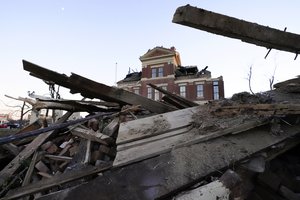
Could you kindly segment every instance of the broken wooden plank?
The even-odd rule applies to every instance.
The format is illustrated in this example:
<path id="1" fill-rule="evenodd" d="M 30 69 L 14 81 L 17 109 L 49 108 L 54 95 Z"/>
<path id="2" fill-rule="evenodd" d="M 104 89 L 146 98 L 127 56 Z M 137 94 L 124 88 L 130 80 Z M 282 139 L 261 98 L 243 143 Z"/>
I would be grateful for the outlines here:
<path id="1" fill-rule="evenodd" d="M 33 75 L 43 80 L 50 81 L 67 88 L 71 89 L 71 93 L 81 93 L 85 97 L 94 98 L 98 98 L 107 101 L 117 102 L 121 104 L 140 105 L 150 111 L 157 113 L 162 113 L 176 110 L 175 108 L 162 103 L 157 101 L 152 100 L 125 90 L 108 86 L 107 85 L 96 82 L 73 73 L 70 77 L 44 68 L 24 60 L 23 61 L 23 66 L 24 70 L 29 71 L 31 75 Z"/>
<path id="2" fill-rule="evenodd" d="M 192 120 L 192 115 L 197 112 L 201 112 L 199 107 L 191 107 L 193 108 L 188 108 L 181 110 L 171 112 L 157 115 L 140 119 L 122 123 L 120 124 L 117 142 L 118 145 L 132 141 L 164 133 L 179 128 L 185 127 L 191 124 Z"/>
<path id="3" fill-rule="evenodd" d="M 55 155 L 47 154 L 43 156 L 45 157 L 53 160 L 60 161 L 68 161 L 72 160 L 72 157 L 67 156 L 63 156 Z"/>
<path id="4" fill-rule="evenodd" d="M 23 162 L 31 156 L 41 144 L 43 144 L 45 140 L 55 132 L 57 130 L 54 130 L 38 136 L 19 153 L 5 168 L 1 170 L 0 175 L 0 186 L 2 186 L 9 178 L 13 176 L 13 175 Z M 68 112 L 62 116 L 56 123 L 58 124 L 63 122 L 67 120 L 72 114 L 71 112 Z"/>
<path id="5" fill-rule="evenodd" d="M 42 109 L 56 109 L 69 111 L 76 112 L 90 112 L 88 113 L 97 112 L 111 112 L 118 111 L 121 109 L 119 108 L 105 108 L 90 104 L 85 103 L 87 104 L 82 103 L 79 101 L 70 101 L 64 100 L 66 101 L 59 100 L 61 101 L 49 100 L 36 100 L 36 102 L 37 103 L 33 104 L 33 109 L 39 110 Z"/>
<path id="6" fill-rule="evenodd" d="M 52 178 L 54 176 L 46 172 L 45 172 L 40 171 L 36 173 L 44 178 Z M 42 179 L 44 180 L 46 179 Z"/>
<path id="7" fill-rule="evenodd" d="M 60 175 L 51 177 L 51 178 L 39 181 L 40 182 L 33 183 L 27 186 L 21 187 L 11 191 L 11 193 L 7 196 L 1 199 L 3 200 L 16 199 L 24 196 L 32 194 L 49 189 L 53 187 L 67 183 L 84 177 L 93 175 L 111 168 L 111 163 L 106 163 L 96 167 L 89 166 L 82 169 L 78 171 L 71 171 L 61 174 Z"/>
<path id="8" fill-rule="evenodd" d="M 102 132 L 104 132 L 102 133 L 111 137 L 114 135 L 115 135 L 115 134 L 119 127 L 119 117 L 114 118 L 105 128 L 104 128 Z"/>
<path id="9" fill-rule="evenodd" d="M 185 98 L 178 95 L 172 93 L 168 91 L 156 86 L 153 84 L 149 83 L 148 85 L 162 93 L 168 96 L 169 98 L 174 100 L 184 107 L 186 108 L 189 107 L 197 106 L 200 105 L 196 103 Z"/>
<path id="10" fill-rule="evenodd" d="M 25 177 L 23 181 L 22 186 L 25 186 L 29 184 L 31 179 L 31 178 L 34 168 L 35 165 L 39 154 L 38 151 L 34 151 L 36 152 L 34 153 L 28 169 L 26 173 Z"/>
<path id="11" fill-rule="evenodd" d="M 36 163 L 35 168 L 40 172 L 46 172 L 44 173 L 50 172 L 50 170 L 42 160 L 40 160 L 40 161 Z"/>
<path id="12" fill-rule="evenodd" d="M 267 152 L 276 148 L 275 144 L 282 145 L 276 149 L 283 149 L 284 145 L 294 141 L 299 138 L 295 135 L 300 134 L 300 124 L 289 126 L 283 126 L 284 134 L 276 137 L 270 134 L 267 129 L 258 128 L 249 130 L 242 134 L 234 135 L 230 135 L 205 142 L 199 143 L 176 149 L 172 151 L 153 158 L 115 169 L 108 172 L 84 185 L 80 186 L 73 190 L 69 191 L 68 195 L 63 197 L 64 200 L 97 199 L 100 195 L 103 200 L 116 199 L 146 200 L 170 198 L 174 193 L 187 188 L 211 173 L 234 165 L 235 167 L 242 160 L 258 152 Z M 57 193 L 42 199 L 44 200 L 57 199 L 62 199 L 59 193 Z"/>
<path id="13" fill-rule="evenodd" d="M 103 134 L 103 133 L 98 132 L 98 131 L 96 132 L 91 129 L 88 129 L 77 127 L 72 130 L 71 131 L 72 134 L 79 137 L 89 140 L 101 143 L 102 144 L 108 145 L 112 143 L 113 141 L 113 139 L 108 136 Z"/>
<path id="14" fill-rule="evenodd" d="M 189 6 L 191 5 L 185 5 L 187 6 L 178 7 L 173 17 L 172 22 L 202 30 L 216 34 L 222 35 L 228 37 L 239 39 L 245 42 L 261 46 L 268 48 L 272 48 L 284 51 L 286 51 L 298 54 L 300 51 L 300 35 L 288 32 L 283 31 L 254 23 L 249 22 L 235 18 L 205 10 L 200 8 Z"/>
<path id="15" fill-rule="evenodd" d="M 86 150 L 85 157 L 83 163 L 86 164 L 90 162 L 91 158 L 91 140 L 87 140 Z"/>

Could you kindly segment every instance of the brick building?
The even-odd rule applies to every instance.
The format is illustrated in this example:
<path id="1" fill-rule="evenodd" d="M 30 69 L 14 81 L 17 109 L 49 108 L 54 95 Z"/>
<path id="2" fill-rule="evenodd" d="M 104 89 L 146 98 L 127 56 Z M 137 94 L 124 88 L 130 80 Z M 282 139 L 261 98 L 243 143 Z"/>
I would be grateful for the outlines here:
<path id="1" fill-rule="evenodd" d="M 116 83 L 118 87 L 155 100 L 161 100 L 163 95 L 146 84 L 151 83 L 161 88 L 180 95 L 188 99 L 201 104 L 210 100 L 219 99 L 224 97 L 224 85 L 222 76 L 217 78 L 211 78 L 211 72 L 207 70 L 207 67 L 199 71 L 197 66 L 181 66 L 180 56 L 174 47 L 169 48 L 159 47 L 155 47 L 140 57 L 140 61 L 142 62 L 142 71 L 130 73 L 122 80 Z"/>

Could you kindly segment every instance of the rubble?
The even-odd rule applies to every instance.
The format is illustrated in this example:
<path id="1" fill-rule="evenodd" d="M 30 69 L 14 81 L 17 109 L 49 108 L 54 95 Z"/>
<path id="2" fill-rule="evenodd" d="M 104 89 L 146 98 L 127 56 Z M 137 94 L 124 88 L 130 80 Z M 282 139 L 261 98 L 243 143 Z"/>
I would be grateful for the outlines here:
<path id="1" fill-rule="evenodd" d="M 177 101 L 175 105 L 159 102 L 159 107 L 174 108 L 171 112 L 157 113 L 153 110 L 147 110 L 144 106 L 144 97 L 135 100 L 135 104 L 125 104 L 122 100 L 106 102 L 101 99 L 102 109 L 97 109 L 100 103 L 67 100 L 45 101 L 58 103 L 56 107 L 47 106 L 37 107 L 38 98 L 32 103 L 37 109 L 46 108 L 65 109 L 66 114 L 54 124 L 44 127 L 42 122 L 32 124 L 26 127 L 16 135 L 0 138 L 3 148 L 18 149 L 18 151 L 8 151 L 15 156 L 1 171 L 0 182 L 2 186 L 2 199 L 13 199 L 29 196 L 38 199 L 94 199 L 101 194 L 101 199 L 153 199 L 172 196 L 176 199 L 183 199 L 190 198 L 190 192 L 178 193 L 195 184 L 200 183 L 213 175 L 217 177 L 222 175 L 227 169 L 235 171 L 239 180 L 228 189 L 226 194 L 241 196 L 261 195 L 263 189 L 254 187 L 241 188 L 241 184 L 253 179 L 257 182 L 261 182 L 264 186 L 269 184 L 265 177 L 274 176 L 267 165 L 273 162 L 283 153 L 299 144 L 299 117 L 300 109 L 299 98 L 300 94 L 295 92 L 288 94 L 278 89 L 261 94 L 253 95 L 245 93 L 235 94 L 233 98 L 210 102 L 204 105 L 196 105 L 176 95 L 165 92 L 166 96 Z M 279 195 L 297 197 L 298 187 L 287 184 L 282 185 L 278 183 L 276 187 L 271 185 Z M 204 181 L 207 183 L 192 191 L 197 193 L 223 186 L 216 182 Z M 88 116 L 82 119 L 74 120 L 67 120 L 73 112 L 82 110 L 91 112 Z M 58 82 L 62 85 L 72 87 L 68 79 L 64 81 L 57 81 L 54 77 L 53 82 Z M 114 90 L 110 95 L 114 96 L 115 91 L 121 98 L 125 91 Z M 29 139 L 23 143 L 18 143 L 25 135 L 30 135 Z M 106 105 L 113 105 L 113 109 L 106 109 L 102 107 Z M 178 110 L 178 102 L 184 107 Z M 77 91 L 85 91 L 76 86 Z M 82 105 L 88 105 L 84 109 L 80 109 Z M 245 170 L 253 174 L 242 173 Z M 71 104 L 75 109 L 69 109 Z M 98 96 L 95 92 L 92 96 Z"/>
<path id="2" fill-rule="evenodd" d="M 23 67 L 33 76 L 41 79 L 47 83 L 56 84 L 70 89 L 70 93 L 79 93 L 84 97 L 98 100 L 59 100 L 35 98 L 16 98 L 31 104 L 34 110 L 47 109 L 63 110 L 65 114 L 59 118 L 53 118 L 53 124 L 46 123 L 45 119 L 38 119 L 14 134 L 0 138 L 0 159 L 3 166 L 0 170 L 1 199 L 37 199 L 41 200 L 54 199 L 130 199 L 134 200 L 173 199 L 300 199 L 299 169 L 300 103 L 299 77 L 275 84 L 275 89 L 254 95 L 244 92 L 235 95 L 230 99 L 224 99 L 200 105 L 159 88 L 154 85 L 149 85 L 165 94 L 163 102 L 158 102 L 118 88 L 110 87 L 75 74 L 69 76 L 52 71 L 24 60 Z M 83 119 L 70 119 L 73 113 L 82 111 L 90 113 Z M 187 6 L 177 10 L 176 21 L 180 18 L 184 10 L 191 9 L 196 10 Z M 9 155 L 5 160 L 3 154 Z"/>

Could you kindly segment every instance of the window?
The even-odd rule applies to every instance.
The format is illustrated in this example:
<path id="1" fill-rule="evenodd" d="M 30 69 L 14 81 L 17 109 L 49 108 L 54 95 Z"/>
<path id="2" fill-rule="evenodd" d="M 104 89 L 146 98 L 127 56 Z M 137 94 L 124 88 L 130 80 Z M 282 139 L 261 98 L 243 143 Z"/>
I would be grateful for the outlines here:
<path id="1" fill-rule="evenodd" d="M 156 68 L 152 68 L 152 78 L 158 77 L 157 76 L 156 70 L 158 70 Z"/>
<path id="2" fill-rule="evenodd" d="M 197 97 L 204 97 L 204 93 L 203 86 L 204 85 L 200 84 L 198 85 L 197 86 Z"/>
<path id="3" fill-rule="evenodd" d="M 147 88 L 147 98 L 152 99 L 152 88 L 148 87 L 150 88 Z"/>
<path id="4" fill-rule="evenodd" d="M 158 77 L 163 77 L 163 69 L 164 68 L 160 67 L 158 69 Z"/>
<path id="5" fill-rule="evenodd" d="M 134 93 L 139 95 L 140 93 L 139 89 L 137 88 L 135 88 L 134 91 Z"/>
<path id="6" fill-rule="evenodd" d="M 180 96 L 185 97 L 186 97 L 186 86 L 179 86 L 180 88 Z"/>
<path id="7" fill-rule="evenodd" d="M 157 100 L 155 101 L 159 100 L 159 92 L 160 91 L 156 90 L 154 92 L 154 100 Z"/>
<path id="8" fill-rule="evenodd" d="M 163 77 L 163 67 L 158 67 L 160 68 L 153 68 L 151 69 L 152 77 L 153 78 L 159 77 Z"/>
<path id="9" fill-rule="evenodd" d="M 218 81 L 213 81 L 213 94 L 214 96 L 212 97 L 216 100 L 220 99 L 219 98 L 219 86 Z"/>

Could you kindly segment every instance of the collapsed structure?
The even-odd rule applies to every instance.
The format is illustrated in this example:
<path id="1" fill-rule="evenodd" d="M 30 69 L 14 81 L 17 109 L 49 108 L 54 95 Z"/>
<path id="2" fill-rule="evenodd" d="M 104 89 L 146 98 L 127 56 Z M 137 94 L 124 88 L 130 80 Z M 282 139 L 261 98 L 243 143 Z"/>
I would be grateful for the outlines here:
<path id="1" fill-rule="evenodd" d="M 67 111 L 54 125 L 42 128 L 39 121 L 26 127 L 16 135 L 0 138 L 1 149 L 6 151 L 6 155 L 13 155 L 8 163 L 0 172 L 1 195 L 2 199 L 14 199 L 28 197 L 42 200 L 53 199 L 179 199 L 299 199 L 299 147 L 300 123 L 299 119 L 300 109 L 300 77 L 275 84 L 273 90 L 254 95 L 245 92 L 236 94 L 230 99 L 211 101 L 204 105 L 198 105 L 193 102 L 164 90 L 160 90 L 170 101 L 158 102 L 122 89 L 110 87 L 75 74 L 69 76 L 49 70 L 29 62 L 23 61 L 24 69 L 37 78 L 69 88 L 71 93 L 80 93 L 84 98 L 98 99 L 93 101 L 54 100 L 50 101 L 37 99 L 33 103 L 34 109 L 59 109 Z M 83 119 L 67 121 L 72 112 L 87 111 L 91 115 Z M 180 15 L 185 15 L 180 8 Z M 154 84 L 149 86 L 158 89 Z"/>

